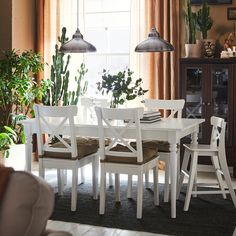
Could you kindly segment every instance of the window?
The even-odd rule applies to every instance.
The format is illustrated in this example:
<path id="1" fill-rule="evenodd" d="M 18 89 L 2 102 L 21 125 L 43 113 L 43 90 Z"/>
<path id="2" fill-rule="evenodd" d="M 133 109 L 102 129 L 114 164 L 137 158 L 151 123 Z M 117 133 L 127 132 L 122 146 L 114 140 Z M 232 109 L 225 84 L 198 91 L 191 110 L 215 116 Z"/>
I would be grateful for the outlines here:
<path id="1" fill-rule="evenodd" d="M 85 40 L 93 44 L 97 49 L 97 53 L 88 53 L 84 54 L 84 62 L 88 71 L 85 78 L 89 81 L 88 95 L 91 95 L 97 92 L 96 86 L 96 82 L 100 80 L 103 69 L 109 70 L 111 73 L 115 73 L 128 67 L 129 67 L 130 33 L 130 0 L 86 0 L 84 3 L 84 32 Z"/>

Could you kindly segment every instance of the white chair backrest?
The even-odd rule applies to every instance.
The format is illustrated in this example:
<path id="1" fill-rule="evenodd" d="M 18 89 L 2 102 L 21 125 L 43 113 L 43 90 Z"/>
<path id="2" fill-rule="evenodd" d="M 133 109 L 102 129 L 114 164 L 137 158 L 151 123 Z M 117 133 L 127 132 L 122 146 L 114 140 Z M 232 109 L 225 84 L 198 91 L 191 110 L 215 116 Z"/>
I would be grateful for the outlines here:
<path id="1" fill-rule="evenodd" d="M 212 130 L 210 144 L 214 147 L 220 146 L 218 147 L 222 148 L 225 148 L 225 137 L 226 123 L 223 118 L 219 118 L 219 117 L 212 116 L 211 119 Z"/>
<path id="2" fill-rule="evenodd" d="M 95 110 L 94 111 L 95 106 L 102 107 L 109 107 L 110 104 L 106 98 L 97 98 L 85 97 L 81 97 L 81 105 L 83 109 L 83 122 L 85 122 L 85 123 L 93 121 L 96 117 Z"/>
<path id="3" fill-rule="evenodd" d="M 107 108 L 95 107 L 95 109 L 98 121 L 99 133 L 99 143 L 100 149 L 101 159 L 104 159 L 106 155 L 124 157 L 136 157 L 138 162 L 143 162 L 143 156 L 141 138 L 141 133 L 140 120 L 143 116 L 143 108 L 139 107 L 140 108 Z M 126 146 L 131 152 L 125 152 L 111 151 L 111 147 L 112 148 L 118 144 Z M 126 132 L 131 126 L 133 132 L 129 135 L 128 139 L 124 136 Z M 126 121 L 119 130 L 117 130 L 117 121 Z M 104 138 L 109 138 L 112 140 L 108 146 L 105 146 Z M 130 139 L 136 143 L 137 150 L 134 149 L 129 143 Z"/>
<path id="4" fill-rule="evenodd" d="M 74 117 L 78 114 L 78 110 L 77 106 L 60 106 L 62 107 L 54 106 L 50 106 L 34 105 L 34 109 L 37 128 L 37 135 L 38 149 L 39 155 L 43 155 L 45 151 L 54 152 L 58 152 L 71 153 L 72 157 L 77 157 L 77 151 L 76 138 L 74 130 L 75 130 L 74 125 Z M 65 124 L 69 126 L 69 131 L 67 135 L 69 142 L 67 142 L 60 136 L 63 132 L 63 127 L 65 127 Z M 51 147 L 51 143 L 54 138 L 56 138 L 65 146 L 59 148 Z M 47 134 L 48 138 L 44 144 L 43 142 L 43 134 Z"/>
<path id="5" fill-rule="evenodd" d="M 177 118 L 182 118 L 182 112 L 185 102 L 185 100 L 184 99 L 172 100 L 163 100 L 149 99 L 145 99 L 144 104 L 145 106 L 149 111 L 154 110 L 152 111 L 159 110 L 170 110 L 171 112 L 168 118 L 173 118 L 176 114 Z"/>

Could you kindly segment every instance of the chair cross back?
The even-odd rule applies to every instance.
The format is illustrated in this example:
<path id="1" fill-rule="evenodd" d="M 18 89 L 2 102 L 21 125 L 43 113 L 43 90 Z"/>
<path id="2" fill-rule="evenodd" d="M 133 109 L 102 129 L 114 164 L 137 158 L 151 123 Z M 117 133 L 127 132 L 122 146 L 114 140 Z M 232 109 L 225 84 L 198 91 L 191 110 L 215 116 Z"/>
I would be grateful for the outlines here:
<path id="1" fill-rule="evenodd" d="M 105 155 L 117 156 L 122 157 L 137 157 L 138 163 L 143 161 L 142 149 L 141 138 L 141 134 L 140 119 L 143 113 L 143 108 L 132 108 L 128 110 L 126 109 L 116 109 L 118 108 L 112 109 L 108 108 L 94 107 L 98 118 L 100 150 L 102 153 L 101 157 L 105 157 Z M 133 128 L 134 132 L 132 136 L 129 135 L 129 139 L 136 141 L 137 151 L 130 145 L 125 136 L 126 132 L 128 128 Z M 125 152 L 125 151 L 120 152 L 111 150 L 111 149 L 118 144 L 126 146 L 130 151 Z M 119 132 L 117 131 L 115 121 L 124 121 L 128 121 L 120 129 L 119 127 Z M 105 130 L 107 130 L 108 137 L 111 138 L 111 143 L 105 147 L 105 141 L 104 141 L 106 137 Z"/>
<path id="2" fill-rule="evenodd" d="M 225 141 L 225 136 L 226 122 L 221 118 L 212 116 L 211 119 L 211 125 L 213 126 L 212 128 L 211 139 L 210 144 L 214 147 L 218 147 L 218 146 L 222 147 L 226 146 L 224 145 Z"/>
<path id="3" fill-rule="evenodd" d="M 171 112 L 168 116 L 168 118 L 172 118 L 175 117 L 176 114 L 177 118 L 181 118 L 182 116 L 182 110 L 184 106 L 185 102 L 185 100 L 184 99 L 172 100 L 163 100 L 149 99 L 145 99 L 145 107 L 149 110 L 158 110 L 156 109 L 165 110 L 170 110 Z"/>
<path id="4" fill-rule="evenodd" d="M 74 131 L 74 117 L 77 113 L 77 106 L 67 106 L 63 107 L 49 106 L 34 105 L 35 117 L 36 121 L 38 132 L 37 130 L 38 136 L 37 134 L 39 146 L 39 155 L 43 155 L 45 151 L 60 152 L 67 153 L 71 153 L 72 157 L 77 157 L 77 152 L 76 139 Z M 65 141 L 61 136 L 63 133 L 63 126 L 68 123 L 69 129 L 68 137 L 69 142 Z M 55 136 L 65 147 L 51 147 L 50 143 Z M 43 139 L 42 134 L 48 134 L 48 138 L 43 145 Z M 50 119 L 54 119 L 52 118 L 56 119 L 56 122 L 50 122 Z"/>

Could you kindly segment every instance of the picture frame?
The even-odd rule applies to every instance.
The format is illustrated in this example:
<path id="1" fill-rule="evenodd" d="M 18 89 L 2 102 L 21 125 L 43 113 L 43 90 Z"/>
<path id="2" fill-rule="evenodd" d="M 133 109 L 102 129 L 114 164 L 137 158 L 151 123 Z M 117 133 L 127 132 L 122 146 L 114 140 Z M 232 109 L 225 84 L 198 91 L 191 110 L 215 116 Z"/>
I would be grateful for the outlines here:
<path id="1" fill-rule="evenodd" d="M 227 19 L 230 20 L 236 20 L 236 7 L 231 7 L 233 8 L 227 8 Z"/>
<path id="2" fill-rule="evenodd" d="M 232 0 L 209 0 L 207 1 L 209 5 L 213 5 L 224 4 L 232 4 Z M 194 5 L 199 5 L 203 4 L 203 0 L 191 0 L 191 4 Z"/>

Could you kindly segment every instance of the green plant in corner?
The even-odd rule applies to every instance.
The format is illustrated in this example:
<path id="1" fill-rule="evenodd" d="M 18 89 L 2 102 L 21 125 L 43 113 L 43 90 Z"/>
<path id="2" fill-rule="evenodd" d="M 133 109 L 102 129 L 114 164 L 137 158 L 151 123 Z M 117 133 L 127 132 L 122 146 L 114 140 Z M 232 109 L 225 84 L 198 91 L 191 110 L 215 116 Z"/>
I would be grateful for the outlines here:
<path id="1" fill-rule="evenodd" d="M 135 99 L 136 97 L 144 95 L 149 90 L 143 90 L 141 86 L 142 84 L 142 79 L 140 78 L 135 81 L 132 81 L 132 76 L 133 72 L 129 69 L 123 71 L 121 71 L 116 74 L 112 75 L 107 72 L 109 71 L 103 70 L 102 79 L 102 81 L 97 83 L 97 87 L 100 92 L 102 92 L 102 94 L 107 93 L 105 94 L 111 93 L 112 96 L 111 101 L 110 107 L 114 108 L 125 103 L 125 101 Z"/>
<path id="2" fill-rule="evenodd" d="M 19 120 L 24 119 L 29 116 L 32 111 L 33 104 L 34 104 L 36 99 L 40 100 L 47 89 L 49 82 L 46 80 L 42 80 L 40 84 L 37 84 L 35 76 L 38 72 L 43 70 L 44 66 L 45 65 L 41 62 L 41 58 L 40 54 L 30 51 L 18 52 L 13 49 L 8 51 L 3 52 L 3 57 L 0 61 L 0 128 L 0 132 L 6 132 L 4 126 L 10 127 L 19 137 L 13 141 L 16 143 L 24 143 L 25 140 L 22 126 L 18 122 Z"/>
<path id="3" fill-rule="evenodd" d="M 191 5 L 191 4 L 190 0 L 187 0 L 187 11 L 186 9 L 185 14 L 186 30 L 187 28 L 186 32 L 187 36 L 186 38 L 187 44 L 195 44 L 196 42 L 196 32 L 197 14 L 194 12 L 192 12 Z"/>
<path id="4" fill-rule="evenodd" d="M 203 1 L 202 9 L 200 9 L 197 13 L 197 29 L 201 32 L 202 36 L 202 39 L 207 39 L 207 31 L 210 30 L 213 24 L 213 21 L 211 17 L 210 16 L 210 9 L 208 5 L 206 0 Z"/>

